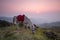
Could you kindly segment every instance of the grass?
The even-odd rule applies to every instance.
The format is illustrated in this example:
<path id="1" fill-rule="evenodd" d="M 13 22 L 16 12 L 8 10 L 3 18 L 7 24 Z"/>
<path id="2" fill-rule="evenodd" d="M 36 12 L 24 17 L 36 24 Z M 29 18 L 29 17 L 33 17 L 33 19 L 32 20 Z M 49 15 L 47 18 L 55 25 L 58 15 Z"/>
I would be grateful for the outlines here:
<path id="1" fill-rule="evenodd" d="M 23 28 L 24 27 L 20 27 L 18 31 L 16 28 L 16 26 L 11 26 L 9 27 L 8 27 L 2 30 L 0 28 L 0 40 L 49 40 L 43 33 L 43 31 L 39 28 L 36 30 L 34 36 L 31 32 L 31 30 Z"/>

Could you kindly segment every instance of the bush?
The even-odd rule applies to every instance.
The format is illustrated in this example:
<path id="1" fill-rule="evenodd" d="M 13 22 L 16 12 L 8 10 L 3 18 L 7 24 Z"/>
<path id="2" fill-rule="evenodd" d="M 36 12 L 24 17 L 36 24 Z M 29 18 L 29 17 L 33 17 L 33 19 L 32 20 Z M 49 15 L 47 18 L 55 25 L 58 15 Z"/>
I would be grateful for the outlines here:
<path id="1" fill-rule="evenodd" d="M 0 27 L 3 27 L 10 26 L 11 23 L 8 22 L 3 20 L 0 20 Z"/>
<path id="2" fill-rule="evenodd" d="M 19 23 L 19 27 L 22 27 L 23 25 L 23 23 Z"/>

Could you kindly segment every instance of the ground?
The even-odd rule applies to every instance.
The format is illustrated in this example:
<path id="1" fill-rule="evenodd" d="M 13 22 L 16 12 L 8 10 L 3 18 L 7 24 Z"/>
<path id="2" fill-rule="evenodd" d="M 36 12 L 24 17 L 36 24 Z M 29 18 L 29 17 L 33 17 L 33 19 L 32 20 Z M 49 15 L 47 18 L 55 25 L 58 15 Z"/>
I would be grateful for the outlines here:
<path id="1" fill-rule="evenodd" d="M 38 28 L 38 30 L 37 28 L 34 35 L 33 33 L 32 35 L 31 30 L 23 28 L 23 27 L 18 28 L 20 29 L 16 29 L 16 26 L 9 26 L 11 27 L 0 28 L 0 40 L 50 40 L 46 37 L 47 36 L 43 34 L 42 30 Z"/>

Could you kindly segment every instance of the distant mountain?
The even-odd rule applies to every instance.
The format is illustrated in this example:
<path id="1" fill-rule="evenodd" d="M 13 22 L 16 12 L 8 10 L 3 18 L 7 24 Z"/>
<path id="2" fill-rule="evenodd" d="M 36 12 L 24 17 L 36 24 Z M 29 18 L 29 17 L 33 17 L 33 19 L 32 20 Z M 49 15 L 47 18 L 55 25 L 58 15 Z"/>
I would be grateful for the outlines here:
<path id="1" fill-rule="evenodd" d="M 11 17 L 0 17 L 0 21 L 1 20 L 7 21 L 11 23 L 13 22 L 13 18 Z"/>
<path id="2" fill-rule="evenodd" d="M 60 20 L 59 22 L 55 22 L 49 23 L 40 24 L 39 26 L 45 28 L 56 27 L 60 27 Z"/>
<path id="3" fill-rule="evenodd" d="M 48 23 L 40 24 L 39 27 L 44 27 L 42 28 L 46 27 L 44 28 L 48 27 L 46 28 L 53 27 L 60 27 L 60 21 L 56 22 Z M 13 21 L 13 17 L 0 17 L 0 20 L 2 20 L 12 23 Z M 34 20 L 34 22 L 32 21 L 34 24 L 35 22 Z"/>

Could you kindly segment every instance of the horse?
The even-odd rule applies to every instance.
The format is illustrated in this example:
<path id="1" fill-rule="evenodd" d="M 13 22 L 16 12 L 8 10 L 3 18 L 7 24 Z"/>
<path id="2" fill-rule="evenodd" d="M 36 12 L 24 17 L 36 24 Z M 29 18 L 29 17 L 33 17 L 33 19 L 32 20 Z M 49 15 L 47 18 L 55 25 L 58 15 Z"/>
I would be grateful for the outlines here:
<path id="1" fill-rule="evenodd" d="M 22 23 L 24 28 L 30 29 L 34 34 L 35 28 L 35 27 L 31 21 L 27 16 L 23 15 L 17 15 L 19 16 L 14 16 L 13 19 L 13 25 L 14 23 L 17 27 L 18 29 L 19 27 L 19 23 Z"/>

